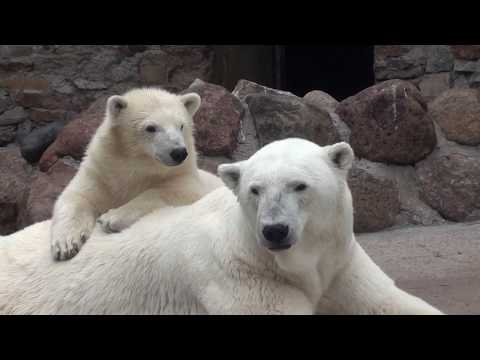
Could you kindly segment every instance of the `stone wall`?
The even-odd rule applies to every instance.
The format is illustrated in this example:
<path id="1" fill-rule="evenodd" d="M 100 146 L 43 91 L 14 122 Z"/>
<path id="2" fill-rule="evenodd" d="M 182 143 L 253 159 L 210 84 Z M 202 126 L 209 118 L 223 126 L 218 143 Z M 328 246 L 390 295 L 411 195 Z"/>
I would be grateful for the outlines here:
<path id="1" fill-rule="evenodd" d="M 376 45 L 375 50 L 375 76 L 377 82 L 393 79 L 402 79 L 411 81 L 418 86 L 426 100 L 430 101 L 444 91 L 450 88 L 480 88 L 480 45 Z"/>
<path id="2" fill-rule="evenodd" d="M 165 45 L 137 46 L 59 45 L 1 45 L 0 50 L 0 146 L 19 141 L 33 130 L 53 122 L 65 123 L 69 121 L 96 99 L 103 95 L 119 93 L 134 86 L 147 85 L 160 85 L 176 91 L 186 88 L 195 78 L 209 80 L 212 72 L 213 52 L 210 46 L 169 46 Z"/>

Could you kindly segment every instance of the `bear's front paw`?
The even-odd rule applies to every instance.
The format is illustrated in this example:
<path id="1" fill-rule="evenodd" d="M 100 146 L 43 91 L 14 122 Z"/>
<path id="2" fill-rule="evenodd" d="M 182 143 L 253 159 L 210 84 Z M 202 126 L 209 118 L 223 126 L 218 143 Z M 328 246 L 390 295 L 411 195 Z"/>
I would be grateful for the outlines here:
<path id="1" fill-rule="evenodd" d="M 51 251 L 54 259 L 58 261 L 68 260 L 72 258 L 79 252 L 81 248 L 88 238 L 89 230 L 85 229 L 83 230 L 73 231 L 69 228 L 69 232 L 56 232 L 53 237 L 51 245 Z"/>
<path id="2" fill-rule="evenodd" d="M 115 209 L 111 209 L 101 216 L 97 221 L 100 225 L 103 231 L 107 233 L 117 233 L 127 228 L 134 222 L 129 215 L 123 214 L 119 210 Z"/>

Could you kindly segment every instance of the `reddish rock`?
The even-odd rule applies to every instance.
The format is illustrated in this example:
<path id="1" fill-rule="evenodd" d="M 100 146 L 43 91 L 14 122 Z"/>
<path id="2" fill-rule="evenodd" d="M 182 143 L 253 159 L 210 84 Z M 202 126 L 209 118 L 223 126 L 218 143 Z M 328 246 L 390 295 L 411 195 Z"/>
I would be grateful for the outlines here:
<path id="1" fill-rule="evenodd" d="M 211 156 L 231 156 L 237 145 L 237 139 L 240 128 L 240 121 L 244 110 L 240 101 L 223 87 L 205 82 L 196 79 L 185 92 L 194 92 L 199 94 L 203 100 L 200 108 L 194 116 L 195 130 L 195 138 L 197 150 L 204 155 Z"/>
<path id="2" fill-rule="evenodd" d="M 48 81 L 42 78 L 32 78 L 20 76 L 18 77 L 14 77 L 6 79 L 0 79 L 0 86 L 12 90 L 44 90 L 48 89 L 49 85 Z"/>
<path id="3" fill-rule="evenodd" d="M 36 172 L 32 179 L 30 191 L 28 197 L 22 207 L 19 216 L 19 224 L 21 228 L 25 227 L 34 223 L 46 220 L 51 218 L 53 207 L 57 198 L 68 184 L 75 174 L 78 169 L 62 161 L 57 161 L 46 173 L 40 172 Z"/>
<path id="4" fill-rule="evenodd" d="M 463 59 L 468 60 L 473 60 L 480 59 L 480 45 L 451 45 L 452 52 L 455 58 Z"/>
<path id="5" fill-rule="evenodd" d="M 476 145 L 480 144 L 480 90 L 476 89 L 451 89 L 443 93 L 429 105 L 429 115 L 442 129 L 447 139 L 461 144 L 470 145 Z"/>
<path id="6" fill-rule="evenodd" d="M 21 204 L 28 190 L 29 184 L 29 168 L 27 163 L 22 157 L 18 148 L 14 147 L 0 148 L 0 235 L 6 235 L 17 230 L 17 216 Z"/>
<path id="7" fill-rule="evenodd" d="M 55 93 L 51 91 L 34 89 L 26 89 L 24 90 L 20 90 L 16 92 L 15 99 L 16 103 L 25 107 L 30 108 L 40 108 L 47 109 L 53 112 L 58 111 L 62 111 L 62 109 L 76 109 L 76 101 L 69 96 Z"/>
<path id="8" fill-rule="evenodd" d="M 234 161 L 230 159 L 225 157 L 219 156 L 221 157 L 215 157 L 199 156 L 198 159 L 198 167 L 203 170 L 211 173 L 215 175 L 217 175 L 217 171 L 219 164 L 230 163 Z"/>
<path id="9" fill-rule="evenodd" d="M 87 146 L 98 127 L 104 119 L 106 102 L 107 96 L 102 96 L 93 103 L 87 110 L 83 112 L 75 119 L 70 122 L 61 130 L 56 139 L 43 154 L 39 162 L 39 167 L 41 171 L 46 171 L 61 157 L 66 156 L 70 156 L 77 160 L 81 160 L 83 156 Z"/>
<path id="10" fill-rule="evenodd" d="M 55 110 L 39 109 L 35 108 L 30 110 L 30 119 L 35 123 L 39 124 L 43 124 L 58 121 L 62 121 L 66 120 L 67 116 L 67 111 L 61 110 Z"/>
<path id="11" fill-rule="evenodd" d="M 416 169 L 422 190 L 421 195 L 425 202 L 435 209 L 444 217 L 449 220 L 460 221 L 480 219 L 480 152 L 478 149 L 452 144 L 444 144 L 424 160 L 416 164 Z"/>
<path id="12" fill-rule="evenodd" d="M 393 226 L 400 209 L 399 189 L 396 180 L 385 175 L 381 168 L 382 165 L 363 160 L 361 161 L 355 161 L 353 166 L 349 173 L 348 179 L 348 183 L 352 193 L 354 212 L 354 231 L 358 233 L 367 232 L 375 232 Z"/>
<path id="13" fill-rule="evenodd" d="M 344 100 L 338 105 L 336 112 L 349 127 L 351 131 L 351 144 L 357 156 L 368 159 L 372 161 L 402 164 L 412 164 L 427 156 L 434 148 L 436 144 L 436 137 L 433 122 L 426 115 L 427 106 L 418 89 L 409 82 L 400 80 L 389 80 L 368 88 L 357 94 Z"/>

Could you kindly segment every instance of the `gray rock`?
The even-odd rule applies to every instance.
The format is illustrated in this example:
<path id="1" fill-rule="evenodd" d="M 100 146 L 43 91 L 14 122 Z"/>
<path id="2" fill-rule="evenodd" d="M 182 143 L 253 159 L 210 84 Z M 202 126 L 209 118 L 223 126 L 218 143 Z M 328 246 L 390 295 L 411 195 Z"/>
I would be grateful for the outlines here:
<path id="1" fill-rule="evenodd" d="M 453 73 L 453 87 L 456 88 L 462 89 L 466 89 L 470 87 L 470 79 L 472 74 L 470 73 Z"/>
<path id="2" fill-rule="evenodd" d="M 448 45 L 430 45 L 426 51 L 427 55 L 426 72 L 431 73 L 448 72 L 452 70 L 454 58 L 450 48 Z"/>
<path id="3" fill-rule="evenodd" d="M 256 83 L 248 80 L 240 79 L 232 92 L 232 94 L 238 98 L 242 101 L 245 101 L 247 97 L 253 95 L 257 94 L 270 95 L 277 95 L 275 94 L 295 96 L 293 93 L 285 91 L 270 88 Z"/>
<path id="4" fill-rule="evenodd" d="M 306 102 L 308 104 L 328 112 L 331 119 L 332 123 L 336 130 L 339 135 L 341 141 L 350 142 L 350 134 L 351 132 L 348 126 L 343 122 L 335 111 L 339 103 L 338 101 L 328 94 L 322 91 L 315 90 L 306 94 L 303 98 Z"/>
<path id="5" fill-rule="evenodd" d="M 423 76 L 418 86 L 423 96 L 427 102 L 432 100 L 450 88 L 450 73 L 439 73 L 437 74 L 428 74 Z"/>
<path id="6" fill-rule="evenodd" d="M 331 119 L 328 112 L 308 104 L 302 98 L 292 95 L 271 90 L 260 93 L 256 93 L 246 96 L 245 99 L 255 124 L 259 140 L 259 145 L 263 146 L 273 141 L 291 137 L 298 137 L 307 139 L 321 145 L 331 144 L 340 141 L 340 136 Z"/>
<path id="7" fill-rule="evenodd" d="M 73 82 L 77 88 L 85 90 L 98 90 L 107 89 L 107 85 L 103 82 L 99 81 L 92 81 L 80 78 L 73 81 Z"/>
<path id="8" fill-rule="evenodd" d="M 348 182 L 352 195 L 354 211 L 354 231 L 357 233 L 378 231 L 393 226 L 400 211 L 400 205 L 398 185 L 395 179 L 387 176 L 381 164 L 371 162 L 364 160 L 356 160 L 348 176 Z"/>
<path id="9" fill-rule="evenodd" d="M 4 90 L 0 89 L 0 114 L 1 114 L 11 107 L 12 103 L 10 99 L 9 94 Z"/>
<path id="10" fill-rule="evenodd" d="M 22 155 L 28 162 L 33 163 L 38 162 L 44 152 L 48 147 L 56 138 L 60 130 L 63 128 L 64 124 L 63 122 L 54 122 L 47 125 L 36 129 L 26 136 L 20 141 L 20 147 Z"/>
<path id="11" fill-rule="evenodd" d="M 475 61 L 459 60 L 455 60 L 454 67 L 454 71 L 457 72 L 465 72 L 469 73 L 477 71 L 477 62 Z"/>
<path id="12" fill-rule="evenodd" d="M 22 107 L 16 107 L 10 110 L 5 111 L 1 116 L 0 114 L 0 126 L 8 125 L 12 125 L 20 123 L 26 120 L 28 116 L 28 115 Z"/>
<path id="13" fill-rule="evenodd" d="M 14 141 L 16 137 L 16 126 L 12 125 L 14 126 L 0 126 L 0 147 L 8 144 Z"/>
<path id="14" fill-rule="evenodd" d="M 395 222 L 395 227 L 410 225 L 435 225 L 442 224 L 446 222 L 438 212 L 428 206 L 420 197 L 420 185 L 414 166 L 383 165 L 382 171 L 385 176 L 396 181 L 399 190 L 400 212 L 397 216 Z"/>
<path id="15" fill-rule="evenodd" d="M 375 75 L 377 80 L 400 79 L 412 79 L 420 76 L 425 72 L 426 60 L 427 59 L 425 47 L 416 45 L 417 46 L 411 46 L 406 53 L 402 53 L 392 57 L 388 56 L 380 57 L 376 56 L 375 63 Z"/>
<path id="16" fill-rule="evenodd" d="M 456 145 L 452 143 L 447 143 L 438 148 L 424 160 L 416 164 L 416 169 L 422 190 L 421 195 L 423 200 L 442 215 L 446 219 L 454 221 L 467 221 L 480 219 L 480 150 L 472 147 Z"/>

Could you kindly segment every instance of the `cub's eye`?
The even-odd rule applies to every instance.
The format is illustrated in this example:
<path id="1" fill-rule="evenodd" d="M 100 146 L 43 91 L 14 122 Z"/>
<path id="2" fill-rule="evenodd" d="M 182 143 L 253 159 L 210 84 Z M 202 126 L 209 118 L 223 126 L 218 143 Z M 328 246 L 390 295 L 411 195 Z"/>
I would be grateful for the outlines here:
<path id="1" fill-rule="evenodd" d="M 259 192 L 258 188 L 254 187 L 253 186 L 250 190 L 251 193 L 255 195 L 258 195 L 259 193 Z"/>
<path id="2" fill-rule="evenodd" d="M 297 185 L 296 185 L 294 189 L 294 191 L 299 192 L 306 190 L 307 186 L 306 184 L 302 183 Z"/>
<path id="3" fill-rule="evenodd" d="M 182 131 L 184 129 L 184 125 L 182 124 L 180 128 Z"/>
<path id="4" fill-rule="evenodd" d="M 146 131 L 150 133 L 154 133 L 158 130 L 157 129 L 155 126 L 151 125 L 150 125 L 146 127 L 145 130 Z"/>

